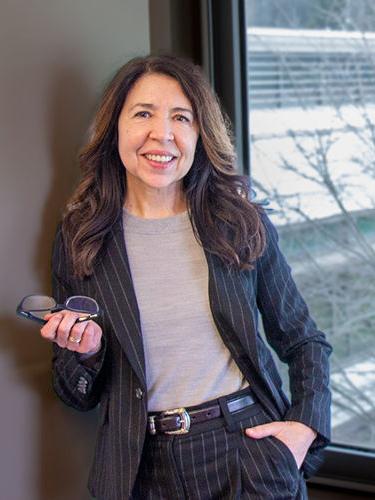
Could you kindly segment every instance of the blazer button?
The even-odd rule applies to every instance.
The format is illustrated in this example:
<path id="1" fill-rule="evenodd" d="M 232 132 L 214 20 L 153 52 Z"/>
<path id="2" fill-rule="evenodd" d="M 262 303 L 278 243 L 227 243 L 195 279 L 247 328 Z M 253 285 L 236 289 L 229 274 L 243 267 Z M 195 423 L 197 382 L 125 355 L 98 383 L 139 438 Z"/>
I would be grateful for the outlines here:
<path id="1" fill-rule="evenodd" d="M 82 376 L 80 376 L 77 385 L 77 389 L 80 393 L 85 394 L 87 393 L 87 389 L 88 383 L 87 379 Z"/>
<path id="2" fill-rule="evenodd" d="M 136 397 L 139 399 L 143 399 L 143 390 L 142 392 L 141 388 L 137 387 L 139 388 L 136 388 L 135 393 Z"/>

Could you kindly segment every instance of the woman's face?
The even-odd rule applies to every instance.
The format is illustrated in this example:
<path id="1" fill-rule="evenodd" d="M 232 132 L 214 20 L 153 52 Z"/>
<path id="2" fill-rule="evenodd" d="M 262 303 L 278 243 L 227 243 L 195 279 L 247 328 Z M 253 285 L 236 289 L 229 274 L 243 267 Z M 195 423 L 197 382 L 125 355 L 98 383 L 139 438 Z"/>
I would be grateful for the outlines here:
<path id="1" fill-rule="evenodd" d="M 120 115 L 118 125 L 118 148 L 121 159 L 126 169 L 127 183 L 127 190 L 141 195 L 146 192 L 156 190 L 165 194 L 175 195 L 177 190 L 181 190 L 182 180 L 192 166 L 199 132 L 191 103 L 185 95 L 179 83 L 173 78 L 162 74 L 154 73 L 142 76 L 129 91 Z"/>

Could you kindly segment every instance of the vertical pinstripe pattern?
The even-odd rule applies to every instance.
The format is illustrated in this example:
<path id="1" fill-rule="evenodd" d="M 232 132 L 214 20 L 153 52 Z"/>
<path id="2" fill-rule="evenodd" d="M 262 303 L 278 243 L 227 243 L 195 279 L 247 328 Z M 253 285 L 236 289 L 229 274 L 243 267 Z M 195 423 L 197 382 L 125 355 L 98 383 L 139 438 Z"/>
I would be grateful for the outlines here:
<path id="1" fill-rule="evenodd" d="M 300 421 L 312 427 L 319 433 L 304 462 L 303 469 L 306 476 L 312 475 L 321 462 L 321 449 L 328 441 L 330 433 L 328 375 L 328 358 L 331 348 L 310 317 L 307 308 L 294 283 L 289 268 L 278 247 L 276 231 L 266 216 L 263 217 L 268 239 L 266 251 L 258 261 L 254 270 L 240 272 L 226 269 L 217 257 L 206 252 L 209 274 L 209 290 L 211 311 L 218 330 L 237 364 L 250 384 L 270 420 L 286 419 Z M 93 495 L 101 500 L 123 500 L 130 497 L 141 458 L 145 435 L 147 403 L 144 356 L 138 308 L 131 277 L 123 236 L 121 216 L 109 238 L 101 261 L 96 266 L 92 275 L 83 281 L 74 279 L 65 258 L 61 234 L 57 234 L 53 255 L 53 294 L 61 302 L 70 294 L 88 294 L 97 299 L 103 309 L 102 325 L 104 334 L 104 346 L 93 368 L 79 362 L 74 353 L 54 346 L 53 362 L 55 391 L 66 403 L 80 410 L 88 410 L 100 403 L 100 419 L 94 461 L 89 480 L 89 488 Z M 271 449 L 274 458 L 290 461 L 287 450 L 278 443 L 250 445 L 245 441 L 235 452 L 231 449 L 227 462 L 221 463 L 219 458 L 220 450 L 231 447 L 230 438 L 223 444 L 223 435 L 216 431 L 210 438 L 188 436 L 188 450 L 182 448 L 182 440 L 174 443 L 171 449 L 179 460 L 169 462 L 169 468 L 180 467 L 183 459 L 186 470 L 203 470 L 203 474 L 195 474 L 192 484 L 195 497 L 210 498 L 215 496 L 215 488 L 233 489 L 233 484 L 227 484 L 228 476 L 235 477 L 236 471 L 242 469 L 242 481 L 255 491 L 254 471 L 259 467 L 259 478 L 265 470 L 259 466 Z M 267 339 L 280 358 L 290 366 L 292 400 L 290 405 L 282 390 L 280 378 L 269 350 L 257 331 L 258 309 L 261 313 Z M 86 395 L 76 390 L 79 377 L 84 377 L 88 382 Z M 257 480 L 258 487 L 265 491 L 271 487 L 264 478 Z M 186 487 L 182 481 L 168 486 L 174 492 Z M 286 471 L 278 480 L 279 488 L 289 482 Z M 149 470 L 161 482 L 161 468 Z M 153 492 L 154 498 L 163 498 L 163 492 Z M 196 455 L 202 458 L 201 464 L 196 461 Z M 140 391 L 145 395 L 139 399 Z"/>
<path id="2" fill-rule="evenodd" d="M 183 436 L 147 436 L 146 441 L 147 445 L 133 494 L 132 500 L 146 500 L 152 498 L 160 500 L 187 500 L 237 499 L 282 500 L 307 499 L 304 481 L 291 453 L 280 440 L 272 437 L 261 440 L 253 440 L 247 437 L 242 430 L 246 427 L 268 422 L 271 420 L 257 404 L 257 412 L 236 423 L 234 430 L 228 432 L 223 419 L 209 424 L 198 425 L 191 434 Z M 181 483 L 183 488 L 175 486 Z M 171 494 L 170 485 L 174 486 Z"/>

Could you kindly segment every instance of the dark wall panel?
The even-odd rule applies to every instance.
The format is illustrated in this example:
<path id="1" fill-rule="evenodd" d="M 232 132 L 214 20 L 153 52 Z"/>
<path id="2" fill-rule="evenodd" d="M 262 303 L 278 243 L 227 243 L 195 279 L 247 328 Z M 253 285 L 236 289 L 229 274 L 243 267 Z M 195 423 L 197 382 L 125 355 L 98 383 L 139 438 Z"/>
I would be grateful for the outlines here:
<path id="1" fill-rule="evenodd" d="M 0 429 L 0 498 L 6 500 L 83 500 L 88 497 L 85 484 L 92 454 L 96 422 L 96 413 L 80 414 L 63 406 L 52 393 L 50 382 L 50 346 L 40 340 L 36 326 L 16 318 L 14 313 L 17 302 L 24 294 L 49 291 L 49 258 L 53 234 L 63 205 L 77 178 L 76 155 L 86 130 L 100 90 L 116 68 L 131 57 L 149 52 L 149 6 L 147 0 L 74 0 L 55 1 L 45 0 L 5 0 L 1 6 L 0 29 L 0 166 L 1 170 L 0 251 L 0 392 L 1 396 Z"/>

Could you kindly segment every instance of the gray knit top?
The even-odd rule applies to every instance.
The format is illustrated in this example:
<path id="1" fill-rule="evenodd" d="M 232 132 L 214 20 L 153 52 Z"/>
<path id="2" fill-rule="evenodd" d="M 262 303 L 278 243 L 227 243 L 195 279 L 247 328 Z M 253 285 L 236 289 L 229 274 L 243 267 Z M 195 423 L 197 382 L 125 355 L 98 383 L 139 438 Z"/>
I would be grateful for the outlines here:
<path id="1" fill-rule="evenodd" d="M 146 219 L 135 216 L 124 210 L 124 234 L 131 272 L 140 313 L 143 340 L 145 355 L 149 411 L 160 411 L 178 407 L 195 405 L 244 388 L 248 385 L 223 342 L 213 320 L 209 305 L 208 288 L 208 267 L 204 252 L 195 238 L 187 212 L 178 215 L 160 219 Z"/>

